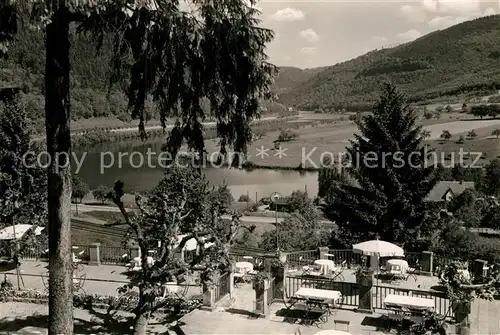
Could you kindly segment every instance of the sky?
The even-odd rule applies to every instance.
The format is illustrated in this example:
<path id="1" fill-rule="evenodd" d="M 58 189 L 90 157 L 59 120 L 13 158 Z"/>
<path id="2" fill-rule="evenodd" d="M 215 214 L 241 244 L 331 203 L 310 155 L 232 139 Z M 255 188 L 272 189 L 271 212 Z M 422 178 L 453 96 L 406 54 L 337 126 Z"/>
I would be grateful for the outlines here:
<path id="1" fill-rule="evenodd" d="M 500 13 L 500 0 L 491 1 L 477 0 L 388 0 L 384 1 L 360 0 L 341 1 L 337 0 L 302 0 L 260 0 L 256 5 L 261 11 L 262 26 L 275 30 L 275 39 L 269 46 L 267 52 L 272 63 L 281 66 L 293 66 L 304 68 L 331 65 L 354 58 L 374 49 L 392 46 L 413 40 L 430 32 L 446 28 L 462 22 L 484 16 Z"/>

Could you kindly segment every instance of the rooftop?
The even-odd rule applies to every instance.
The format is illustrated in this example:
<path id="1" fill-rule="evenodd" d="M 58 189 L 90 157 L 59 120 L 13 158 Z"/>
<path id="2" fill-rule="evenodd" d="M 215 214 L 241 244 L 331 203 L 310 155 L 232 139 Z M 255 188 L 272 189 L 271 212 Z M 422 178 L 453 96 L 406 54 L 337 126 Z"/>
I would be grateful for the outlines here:
<path id="1" fill-rule="evenodd" d="M 451 190 L 454 196 L 460 195 L 462 193 L 467 189 L 475 189 L 475 182 L 459 181 L 439 181 L 436 185 L 430 192 L 426 198 L 427 201 L 433 201 L 437 202 L 445 200 L 444 197 L 447 192 Z"/>

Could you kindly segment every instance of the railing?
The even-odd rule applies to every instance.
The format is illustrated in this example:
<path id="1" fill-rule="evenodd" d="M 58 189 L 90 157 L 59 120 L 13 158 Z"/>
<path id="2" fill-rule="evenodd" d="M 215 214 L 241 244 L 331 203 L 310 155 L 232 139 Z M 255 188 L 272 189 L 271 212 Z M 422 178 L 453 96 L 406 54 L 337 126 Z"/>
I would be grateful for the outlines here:
<path id="1" fill-rule="evenodd" d="M 328 256 L 327 258 L 334 261 L 336 263 L 341 263 L 345 260 L 348 266 L 362 265 L 361 254 L 354 253 L 352 249 L 330 249 L 328 253 L 334 256 Z"/>
<path id="2" fill-rule="evenodd" d="M 295 294 L 299 289 L 303 287 L 319 289 L 339 291 L 342 295 L 342 301 L 341 305 L 348 306 L 359 306 L 359 298 L 358 287 L 356 283 L 344 282 L 336 282 L 329 279 L 304 277 L 297 276 L 299 277 L 286 277 L 284 283 L 285 297 L 289 298 Z"/>
<path id="3" fill-rule="evenodd" d="M 112 247 L 100 246 L 100 260 L 102 264 L 122 264 L 130 259 L 131 254 L 130 249 L 123 247 Z"/>
<path id="4" fill-rule="evenodd" d="M 387 295 L 400 295 L 434 299 L 436 313 L 449 318 L 453 317 L 453 312 L 450 307 L 451 307 L 451 301 L 447 298 L 445 293 L 437 291 L 432 290 L 426 291 L 427 290 L 404 289 L 385 286 L 378 286 L 374 285 L 371 290 L 375 292 L 372 296 L 372 307 L 376 309 L 386 309 L 383 302 Z"/>
<path id="5" fill-rule="evenodd" d="M 230 290 L 230 273 L 224 273 L 218 280 L 215 286 L 214 291 L 215 302 L 219 301 L 221 299 L 228 294 L 229 294 Z"/>
<path id="6" fill-rule="evenodd" d="M 47 250 L 47 246 L 38 246 L 34 247 L 25 247 L 21 252 L 20 259 L 28 261 L 36 261 L 48 256 L 45 251 Z M 76 245 L 72 247 L 75 255 L 79 259 L 84 262 L 88 262 L 90 259 L 90 246 Z"/>
<path id="7" fill-rule="evenodd" d="M 75 252 L 75 256 L 81 261 L 85 263 L 88 263 L 90 260 L 90 246 L 78 245 L 74 245 L 73 248 Z"/>
<path id="8" fill-rule="evenodd" d="M 245 256 L 249 256 L 254 258 L 254 259 L 267 257 L 266 256 L 271 253 L 261 252 L 263 251 L 259 249 L 250 249 L 236 248 L 232 248 L 229 254 L 230 259 L 236 262 L 246 261 Z M 184 260 L 187 262 L 191 262 L 196 254 L 196 250 L 184 250 Z"/>
<path id="9" fill-rule="evenodd" d="M 306 251 L 300 251 L 287 253 L 287 262 L 291 268 L 298 267 L 310 264 L 313 264 L 315 260 L 319 258 L 317 250 L 308 250 Z"/>
<path id="10" fill-rule="evenodd" d="M 462 260 L 454 258 L 450 258 L 437 255 L 434 255 L 433 260 L 433 272 L 434 274 L 438 274 L 440 270 L 447 266 L 448 265 L 455 262 L 464 263 Z"/>
<path id="11" fill-rule="evenodd" d="M 20 258 L 23 260 L 38 260 L 43 257 L 41 256 L 43 255 L 46 248 L 44 247 L 24 247 L 20 254 Z"/>
<path id="12" fill-rule="evenodd" d="M 419 266 L 421 258 L 421 253 L 417 252 L 405 252 L 405 259 L 408 263 L 409 267 L 417 269 Z"/>

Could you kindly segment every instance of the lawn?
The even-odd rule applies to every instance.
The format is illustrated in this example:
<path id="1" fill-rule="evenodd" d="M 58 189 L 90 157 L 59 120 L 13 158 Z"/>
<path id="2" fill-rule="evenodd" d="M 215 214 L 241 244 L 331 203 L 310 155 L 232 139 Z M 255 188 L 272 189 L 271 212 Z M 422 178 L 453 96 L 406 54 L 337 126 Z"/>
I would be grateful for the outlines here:
<path id="1" fill-rule="evenodd" d="M 123 218 L 120 213 L 116 212 L 96 211 L 90 211 L 84 213 L 77 217 L 74 217 L 72 221 L 72 240 L 74 245 L 89 245 L 93 243 L 100 243 L 105 246 L 121 246 L 124 240 L 124 236 L 126 232 L 126 226 L 105 227 L 104 222 L 113 223 L 119 220 L 123 222 Z M 253 234 L 258 238 L 267 231 L 275 229 L 273 224 L 258 222 L 253 223 L 249 222 L 244 224 L 248 226 L 255 225 L 256 227 Z M 233 210 L 239 209 L 242 210 L 246 207 L 246 203 L 239 202 L 235 202 L 232 207 Z M 97 220 L 103 221 L 103 225 L 92 222 L 85 222 L 86 217 L 94 221 Z"/>
<path id="2" fill-rule="evenodd" d="M 94 243 L 99 243 L 104 246 L 117 247 L 122 245 L 125 239 L 126 230 L 125 227 L 105 227 L 102 225 L 84 221 L 73 218 L 72 221 L 72 243 L 75 245 L 90 245 Z"/>
<path id="3" fill-rule="evenodd" d="M 86 212 L 81 214 L 80 216 L 85 217 L 91 217 L 99 220 L 104 221 L 107 223 L 125 222 L 123 216 L 121 212 L 105 211 L 88 211 Z"/>

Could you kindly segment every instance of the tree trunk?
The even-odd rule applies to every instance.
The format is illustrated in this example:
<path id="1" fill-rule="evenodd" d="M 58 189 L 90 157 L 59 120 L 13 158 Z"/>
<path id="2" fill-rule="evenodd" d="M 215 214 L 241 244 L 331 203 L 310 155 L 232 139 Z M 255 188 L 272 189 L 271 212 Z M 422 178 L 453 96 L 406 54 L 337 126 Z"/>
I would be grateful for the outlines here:
<path id="1" fill-rule="evenodd" d="M 73 334 L 72 260 L 71 254 L 71 225 L 70 221 L 71 203 L 71 175 L 70 164 L 71 138 L 70 134 L 69 59 L 70 42 L 69 37 L 69 14 L 64 0 L 53 0 L 54 12 L 51 23 L 46 27 L 46 54 L 45 87 L 46 101 L 45 105 L 47 150 L 51 158 L 51 163 L 48 169 L 48 208 L 49 254 L 49 334 L 62 334 L 69 335 Z"/>
<path id="2" fill-rule="evenodd" d="M 142 335 L 146 334 L 147 327 L 149 319 L 149 312 L 145 312 L 147 313 L 142 313 L 136 316 L 135 323 L 134 331 L 134 335 Z"/>
<path id="3" fill-rule="evenodd" d="M 134 335 L 142 335 L 146 334 L 148 323 L 151 313 L 153 302 L 150 297 L 154 297 L 153 290 L 152 288 L 146 288 L 139 286 L 139 305 L 136 313 L 134 329 Z M 144 266 L 142 270 L 144 272 Z"/>

